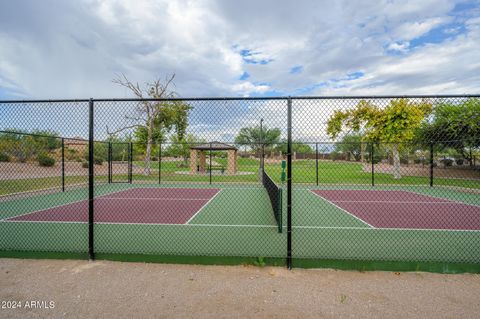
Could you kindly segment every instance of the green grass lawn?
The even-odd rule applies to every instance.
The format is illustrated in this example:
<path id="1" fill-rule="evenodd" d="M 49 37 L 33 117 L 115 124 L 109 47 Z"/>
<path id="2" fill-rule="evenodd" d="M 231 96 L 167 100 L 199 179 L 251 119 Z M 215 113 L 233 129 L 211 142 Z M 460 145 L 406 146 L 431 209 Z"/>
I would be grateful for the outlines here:
<path id="1" fill-rule="evenodd" d="M 319 184 L 348 184 L 371 185 L 371 173 L 362 171 L 362 163 L 348 162 L 319 161 L 318 170 L 318 178 Z M 61 176 L 56 177 L 38 178 L 15 180 L 0 180 L 0 195 L 57 187 L 61 187 Z M 210 182 L 210 176 L 206 174 L 201 175 L 179 174 L 178 172 L 189 172 L 189 162 L 186 167 L 182 159 L 177 161 L 161 161 L 161 181 L 194 182 L 201 182 L 206 183 Z M 259 159 L 239 158 L 237 163 L 239 172 L 248 172 L 252 174 L 231 176 L 225 174 L 221 175 L 216 172 L 212 175 L 212 183 L 234 182 L 239 183 L 258 183 Z M 315 167 L 315 160 L 298 160 L 293 163 L 292 175 L 294 184 L 316 184 L 317 177 Z M 394 179 L 391 174 L 383 173 L 375 173 L 375 185 L 429 185 L 429 177 L 405 176 L 398 180 Z M 434 186 L 451 186 L 480 189 L 480 180 L 434 178 Z M 152 175 L 134 174 L 133 181 L 146 181 L 155 182 L 159 180 L 158 162 L 152 162 Z M 277 164 L 266 164 L 265 168 L 268 174 L 280 184 L 281 164 Z M 87 183 L 89 176 L 67 176 L 65 180 L 67 186 L 80 183 Z M 114 181 L 127 181 L 127 171 L 123 174 L 114 174 Z M 224 158 L 214 158 L 215 162 L 226 167 L 228 161 Z M 134 166 L 144 167 L 144 161 L 135 161 Z M 107 176 L 97 176 L 96 180 L 105 181 Z"/>

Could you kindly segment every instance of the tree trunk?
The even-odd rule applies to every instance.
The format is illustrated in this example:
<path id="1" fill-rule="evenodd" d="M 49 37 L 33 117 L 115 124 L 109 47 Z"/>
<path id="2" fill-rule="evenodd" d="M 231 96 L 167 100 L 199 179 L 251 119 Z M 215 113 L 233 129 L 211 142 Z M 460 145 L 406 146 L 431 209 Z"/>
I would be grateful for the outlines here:
<path id="1" fill-rule="evenodd" d="M 360 160 L 362 163 L 365 162 L 365 155 L 364 157 L 365 152 L 366 144 L 362 142 L 360 143 L 361 147 L 360 154 L 361 152 L 360 159 Z"/>
<path id="2" fill-rule="evenodd" d="M 144 174 L 145 176 L 149 176 L 151 171 L 150 168 L 150 160 L 152 148 L 153 138 L 152 139 L 154 120 L 152 119 L 147 122 L 148 127 L 147 128 L 147 139 L 146 154 L 144 160 Z"/>
<path id="3" fill-rule="evenodd" d="M 394 179 L 399 179 L 401 178 L 400 163 L 400 157 L 397 143 L 393 143 L 395 144 L 392 144 L 393 166 L 393 175 Z"/>

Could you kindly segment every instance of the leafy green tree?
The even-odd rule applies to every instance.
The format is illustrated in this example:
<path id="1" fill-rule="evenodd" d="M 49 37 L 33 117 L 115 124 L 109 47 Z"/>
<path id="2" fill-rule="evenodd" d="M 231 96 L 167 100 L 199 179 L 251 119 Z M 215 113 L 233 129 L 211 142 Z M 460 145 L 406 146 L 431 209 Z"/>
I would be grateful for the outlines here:
<path id="1" fill-rule="evenodd" d="M 300 141 L 292 141 L 292 150 L 297 153 L 306 154 L 311 154 L 315 152 L 315 151 L 310 145 Z M 287 153 L 287 141 L 286 139 L 282 139 L 282 141 L 275 147 L 275 151 L 281 151 L 283 155 Z"/>
<path id="2" fill-rule="evenodd" d="M 253 149 L 257 154 L 260 154 L 262 150 L 262 143 L 265 147 L 265 151 L 267 152 L 271 150 L 274 146 L 280 142 L 280 138 L 281 132 L 279 128 L 274 128 L 270 129 L 264 125 L 262 130 L 258 124 L 258 126 L 241 128 L 238 134 L 235 138 L 235 143 L 239 146 L 246 145 Z"/>
<path id="3" fill-rule="evenodd" d="M 480 99 L 476 98 L 471 98 L 459 104 L 449 103 L 443 103 L 436 106 L 433 111 L 432 116 L 430 121 L 425 123 L 418 131 L 416 137 L 418 142 L 427 145 L 433 143 L 439 152 L 452 147 L 472 164 L 472 150 L 480 148 Z"/>
<path id="4" fill-rule="evenodd" d="M 335 151 L 338 153 L 347 154 L 348 158 L 353 157 L 356 161 L 360 161 L 362 158 L 362 136 L 358 134 L 346 134 L 339 143 L 335 144 Z"/>
<path id="5" fill-rule="evenodd" d="M 171 138 L 171 143 L 168 147 L 166 151 L 168 155 L 172 156 L 181 157 L 183 158 L 185 164 L 187 164 L 188 159 L 190 155 L 190 146 L 195 145 L 199 143 L 205 143 L 204 139 L 199 138 L 192 134 L 186 134 L 183 139 L 179 139 L 177 135 L 173 135 Z"/>
<path id="6" fill-rule="evenodd" d="M 414 137 L 416 131 L 422 124 L 425 120 L 427 115 L 431 113 L 432 107 L 431 103 L 425 100 L 418 102 L 402 98 L 391 100 L 388 105 L 383 108 L 374 105 L 371 101 L 361 100 L 355 108 L 343 111 L 336 111 L 327 122 L 327 133 L 334 139 L 338 137 L 341 132 L 348 131 L 352 131 L 356 133 L 363 133 L 365 140 L 386 143 L 390 143 L 393 160 L 393 175 L 395 179 L 401 179 L 400 168 L 400 160 L 399 149 L 400 143 L 411 141 Z"/>
<path id="7" fill-rule="evenodd" d="M 111 142 L 112 150 L 112 161 L 127 161 L 128 157 L 128 145 L 132 140 L 131 136 L 118 137 L 117 135 L 109 135 L 107 139 L 106 140 L 107 142 Z M 144 148 L 141 150 L 143 151 L 146 149 Z"/>

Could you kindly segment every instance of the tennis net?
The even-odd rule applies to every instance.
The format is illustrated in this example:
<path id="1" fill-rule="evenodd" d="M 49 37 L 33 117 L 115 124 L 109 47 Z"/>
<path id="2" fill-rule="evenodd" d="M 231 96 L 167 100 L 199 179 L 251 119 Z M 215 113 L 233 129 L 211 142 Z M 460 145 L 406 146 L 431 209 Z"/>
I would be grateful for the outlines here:
<path id="1" fill-rule="evenodd" d="M 282 231 L 282 188 L 276 185 L 276 184 L 264 170 L 263 172 L 262 181 L 264 186 L 266 189 L 270 199 L 273 211 L 274 216 L 278 226 L 278 232 L 281 233 Z"/>

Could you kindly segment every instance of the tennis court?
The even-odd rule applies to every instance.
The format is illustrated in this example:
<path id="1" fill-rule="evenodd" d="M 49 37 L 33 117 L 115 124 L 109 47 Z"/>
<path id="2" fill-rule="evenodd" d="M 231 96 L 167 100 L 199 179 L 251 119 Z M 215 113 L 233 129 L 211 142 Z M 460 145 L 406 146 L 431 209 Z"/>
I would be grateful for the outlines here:
<path id="1" fill-rule="evenodd" d="M 185 224 L 189 222 L 219 193 L 220 189 L 210 188 L 206 189 L 184 188 L 135 188 L 111 193 L 96 197 L 94 202 L 95 214 L 95 222 L 99 223 L 170 224 Z M 54 207 L 5 219 L 6 221 L 71 222 L 88 222 L 88 199 L 68 204 Z"/>
<path id="2" fill-rule="evenodd" d="M 265 185 L 191 184 L 97 184 L 94 205 L 95 249 L 97 253 L 204 256 L 249 256 L 284 257 L 286 242 L 286 199 L 268 187 L 270 180 Z M 480 256 L 479 224 L 480 200 L 476 194 L 464 194 L 462 203 L 458 201 L 459 196 L 451 190 L 408 186 L 378 186 L 374 187 L 354 186 L 319 187 L 299 186 L 293 188 L 292 230 L 295 239 L 292 251 L 294 258 L 323 258 L 392 260 L 458 260 L 471 261 Z M 0 202 L 1 231 L 9 240 L 2 241 L 2 249 L 37 251 L 85 251 L 88 244 L 88 188 L 81 187 L 63 192 L 33 195 Z M 275 211 L 280 203 L 281 212 Z M 279 223 L 283 231 L 279 232 Z"/>
<path id="3" fill-rule="evenodd" d="M 312 192 L 321 198 L 356 218 L 370 227 L 375 228 L 431 229 L 460 230 L 480 230 L 480 207 L 475 205 L 456 202 L 442 198 L 419 194 L 410 191 L 394 190 L 313 190 Z"/>

